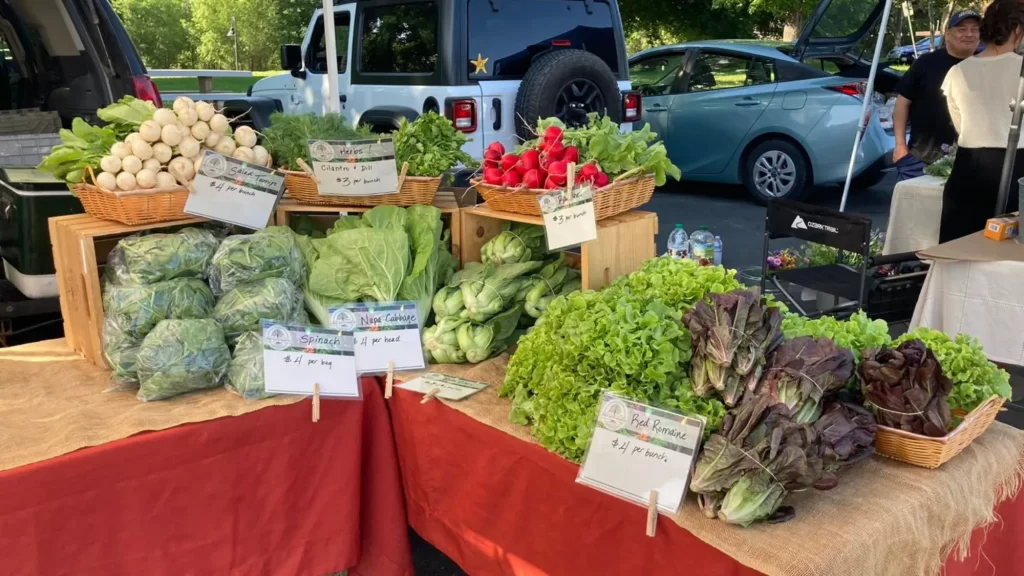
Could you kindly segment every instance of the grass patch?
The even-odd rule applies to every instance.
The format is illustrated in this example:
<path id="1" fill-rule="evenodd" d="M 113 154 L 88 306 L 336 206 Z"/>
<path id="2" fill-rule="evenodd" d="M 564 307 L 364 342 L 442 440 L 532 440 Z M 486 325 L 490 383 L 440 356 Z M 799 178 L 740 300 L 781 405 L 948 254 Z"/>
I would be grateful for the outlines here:
<path id="1" fill-rule="evenodd" d="M 255 71 L 252 78 L 213 78 L 213 92 L 245 93 L 251 85 L 262 78 L 279 74 L 287 74 L 287 71 Z M 161 92 L 199 92 L 198 79 L 194 77 L 154 77 L 153 81 Z"/>

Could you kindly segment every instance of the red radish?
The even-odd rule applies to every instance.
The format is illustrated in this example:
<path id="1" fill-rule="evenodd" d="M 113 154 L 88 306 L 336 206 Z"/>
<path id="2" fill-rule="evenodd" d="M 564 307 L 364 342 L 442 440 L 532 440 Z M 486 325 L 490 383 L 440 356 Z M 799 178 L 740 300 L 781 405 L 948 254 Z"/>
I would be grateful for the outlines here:
<path id="1" fill-rule="evenodd" d="M 505 148 L 500 142 L 496 141 L 490 144 L 487 149 L 489 151 L 493 150 L 497 152 L 499 156 L 503 156 L 505 153 Z"/>
<path id="2" fill-rule="evenodd" d="M 485 152 L 484 156 L 483 165 L 484 168 L 499 168 L 502 157 L 502 154 L 494 150 L 489 149 Z"/>
<path id="3" fill-rule="evenodd" d="M 579 168 L 577 179 L 581 183 L 585 182 L 588 183 L 594 182 L 600 171 L 595 163 L 587 163 Z"/>
<path id="4" fill-rule="evenodd" d="M 493 167 L 489 167 L 484 169 L 484 180 L 487 184 L 496 185 L 502 185 L 502 180 L 503 175 L 500 168 Z"/>
<path id="5" fill-rule="evenodd" d="M 556 126 L 549 126 L 545 131 L 544 135 L 544 139 L 546 142 L 553 141 L 557 141 L 561 142 L 563 135 L 562 129 Z"/>
<path id="6" fill-rule="evenodd" d="M 545 181 L 544 185 L 544 189 L 551 190 L 557 189 L 563 186 L 555 182 L 550 175 Z"/>
<path id="7" fill-rule="evenodd" d="M 594 185 L 598 188 L 603 188 L 609 184 L 609 179 L 608 175 L 602 172 L 599 172 L 596 177 L 594 181 Z"/>
<path id="8" fill-rule="evenodd" d="M 520 171 L 521 175 L 530 170 L 537 169 L 540 165 L 540 155 L 538 151 L 530 149 L 523 152 L 520 156 L 519 161 L 519 166 L 516 168 Z"/>
<path id="9" fill-rule="evenodd" d="M 540 189 L 542 180 L 539 171 L 535 169 L 526 172 L 522 178 L 522 182 L 525 187 L 531 189 Z"/>
<path id="10" fill-rule="evenodd" d="M 513 170 L 520 159 L 517 155 L 509 153 L 502 156 L 500 164 L 502 170 L 506 172 Z"/>
<path id="11" fill-rule="evenodd" d="M 551 162 L 556 161 L 546 153 L 539 156 L 539 169 L 545 172 L 549 170 Z"/>
<path id="12" fill-rule="evenodd" d="M 566 149 L 560 141 L 554 141 L 548 146 L 547 151 L 548 156 L 555 160 L 562 160 Z"/>
<path id="13" fill-rule="evenodd" d="M 578 163 L 579 159 L 579 152 L 578 147 L 569 145 L 565 147 L 562 159 L 564 161 L 567 163 Z"/>
<path id="14" fill-rule="evenodd" d="M 549 179 L 554 181 L 560 185 L 565 185 L 567 180 L 567 166 L 565 162 L 559 161 L 553 161 L 549 167 Z"/>
<path id="15" fill-rule="evenodd" d="M 521 184 L 520 178 L 518 174 L 515 170 L 509 170 L 502 175 L 501 182 L 504 186 L 511 187 L 517 187 Z"/>

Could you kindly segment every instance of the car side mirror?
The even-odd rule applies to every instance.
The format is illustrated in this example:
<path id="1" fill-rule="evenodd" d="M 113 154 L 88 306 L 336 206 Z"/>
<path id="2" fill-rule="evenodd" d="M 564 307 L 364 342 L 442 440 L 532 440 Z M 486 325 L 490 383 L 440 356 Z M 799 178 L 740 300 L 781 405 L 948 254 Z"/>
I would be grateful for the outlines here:
<path id="1" fill-rule="evenodd" d="M 281 69 L 290 71 L 294 77 L 297 72 L 302 72 L 302 57 L 301 46 L 294 44 L 283 44 L 280 49 Z"/>

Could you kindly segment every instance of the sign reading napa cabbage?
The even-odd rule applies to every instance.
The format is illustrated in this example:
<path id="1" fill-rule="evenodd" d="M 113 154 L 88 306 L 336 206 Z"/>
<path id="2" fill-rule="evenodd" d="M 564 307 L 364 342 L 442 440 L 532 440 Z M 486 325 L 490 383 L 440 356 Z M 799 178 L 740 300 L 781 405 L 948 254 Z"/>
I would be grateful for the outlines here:
<path id="1" fill-rule="evenodd" d="M 328 328 L 286 324 L 261 319 L 265 386 L 267 394 L 313 394 L 315 385 L 319 385 L 320 396 L 353 399 L 361 399 L 361 391 L 356 373 L 353 334 Z"/>
<path id="2" fill-rule="evenodd" d="M 625 500 L 647 507 L 652 491 L 656 491 L 658 510 L 671 515 L 678 511 L 686 494 L 693 462 L 700 448 L 704 422 L 703 418 L 669 411 L 637 402 L 606 392 L 602 398 L 593 434 L 577 478 L 578 482 Z"/>
<path id="3" fill-rule="evenodd" d="M 380 304 L 349 304 L 329 310 L 332 328 L 353 334 L 356 363 L 356 370 L 359 375 L 386 373 L 391 362 L 393 371 L 420 370 L 425 368 L 423 349 L 420 342 L 420 315 L 415 302 L 406 301 Z"/>
<path id="4" fill-rule="evenodd" d="M 284 190 L 284 178 L 272 170 L 218 154 L 208 150 L 203 157 L 202 162 L 185 205 L 185 213 L 256 230 L 265 228 Z"/>
<path id="5" fill-rule="evenodd" d="M 392 194 L 398 192 L 398 172 L 392 138 L 341 141 L 309 140 L 310 156 L 313 160 L 313 169 L 318 181 L 318 190 L 320 195 L 329 196 L 366 196 Z"/>
<path id="6" fill-rule="evenodd" d="M 537 196 L 543 216 L 547 245 L 549 251 L 575 246 L 597 239 L 596 215 L 594 209 L 592 188 L 588 185 L 568 190 L 558 190 Z"/>

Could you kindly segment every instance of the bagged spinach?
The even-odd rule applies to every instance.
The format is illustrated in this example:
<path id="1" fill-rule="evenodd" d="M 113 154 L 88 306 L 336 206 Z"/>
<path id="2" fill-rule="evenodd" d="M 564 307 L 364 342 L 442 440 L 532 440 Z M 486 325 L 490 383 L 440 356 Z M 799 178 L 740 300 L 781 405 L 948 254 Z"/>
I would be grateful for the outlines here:
<path id="1" fill-rule="evenodd" d="M 122 239 L 108 256 L 106 275 L 109 283 L 125 285 L 130 284 L 149 284 L 179 278 L 206 278 L 209 263 L 219 243 L 219 239 L 211 231 L 195 228 L 187 228 L 175 233 L 134 236 Z"/>
<path id="2" fill-rule="evenodd" d="M 269 278 L 241 285 L 225 293 L 216 304 L 212 317 L 223 327 L 228 343 L 233 346 L 240 336 L 246 332 L 259 330 L 261 319 L 273 320 L 286 323 L 307 324 L 309 320 L 305 310 L 302 292 L 291 282 L 282 278 Z"/>
<path id="3" fill-rule="evenodd" d="M 226 385 L 227 389 L 241 396 L 247 400 L 254 400 L 267 398 L 273 395 L 266 393 L 265 387 L 262 337 L 259 332 L 246 332 L 239 339 L 236 345 L 232 359 L 228 367 L 228 381 Z"/>
<path id="4" fill-rule="evenodd" d="M 142 401 L 160 400 L 193 391 L 220 386 L 230 363 L 231 355 L 224 339 L 224 332 L 213 319 L 162 320 L 144 339 L 137 355 L 137 370 L 140 386 L 137 398 Z"/>
<path id="5" fill-rule="evenodd" d="M 283 227 L 271 227 L 253 234 L 230 236 L 221 243 L 212 258 L 209 273 L 210 285 L 215 293 L 220 294 L 230 291 L 239 285 L 267 278 L 283 278 L 295 285 L 301 285 L 307 275 L 306 260 L 289 228 Z"/>

